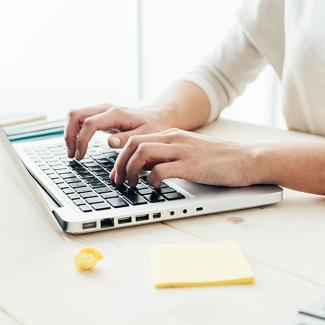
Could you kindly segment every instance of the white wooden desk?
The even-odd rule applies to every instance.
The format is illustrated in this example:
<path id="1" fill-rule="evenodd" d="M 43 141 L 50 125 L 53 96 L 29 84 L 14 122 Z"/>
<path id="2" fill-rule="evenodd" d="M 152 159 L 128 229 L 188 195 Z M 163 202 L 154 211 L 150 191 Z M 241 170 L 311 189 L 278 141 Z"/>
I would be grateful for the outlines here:
<path id="1" fill-rule="evenodd" d="M 325 290 L 325 198 L 318 196 L 285 190 L 284 201 L 278 205 L 168 222 L 80 236 L 57 234 L 41 222 L 33 222 L 20 216 L 5 225 L 0 222 L 0 240 L 2 253 L 0 257 L 0 324 L 27 324 L 31 325 L 46 324 L 98 324 L 187 325 L 235 325 L 239 324 L 256 325 L 282 324 L 292 316 L 300 305 L 323 294 Z M 256 284 L 252 285 L 191 288 L 155 289 L 152 282 L 147 257 L 147 247 L 152 244 L 186 242 L 233 239 L 238 241 L 256 274 Z M 250 142 L 259 141 L 324 141 L 324 139 L 292 132 L 282 131 L 222 120 L 199 131 L 203 133 L 213 135 L 221 139 Z M 98 247 L 103 251 L 105 258 L 94 273 L 77 273 L 73 266 L 74 254 L 82 244 Z"/>

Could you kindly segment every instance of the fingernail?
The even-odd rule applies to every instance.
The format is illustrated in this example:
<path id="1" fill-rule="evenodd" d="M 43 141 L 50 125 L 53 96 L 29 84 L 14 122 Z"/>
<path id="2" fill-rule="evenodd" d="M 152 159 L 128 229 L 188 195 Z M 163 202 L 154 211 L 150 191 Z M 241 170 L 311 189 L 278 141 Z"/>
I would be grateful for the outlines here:
<path id="1" fill-rule="evenodd" d="M 75 159 L 80 160 L 81 156 L 80 154 L 80 150 L 78 148 L 75 153 Z"/>
<path id="2" fill-rule="evenodd" d="M 119 146 L 121 143 L 121 139 L 118 137 L 111 136 L 110 139 L 110 143 L 114 146 Z"/>

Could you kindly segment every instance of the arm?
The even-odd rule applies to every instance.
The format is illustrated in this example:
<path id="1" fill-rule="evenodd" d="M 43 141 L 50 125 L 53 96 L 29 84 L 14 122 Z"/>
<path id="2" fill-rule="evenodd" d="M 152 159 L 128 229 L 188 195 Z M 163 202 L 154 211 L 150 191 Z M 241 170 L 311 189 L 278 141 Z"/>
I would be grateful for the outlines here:
<path id="1" fill-rule="evenodd" d="M 276 184 L 288 188 L 300 191 L 318 194 L 325 195 L 325 145 L 322 143 L 288 143 L 286 144 L 279 144 L 257 145 L 255 151 L 254 159 L 257 172 L 256 175 L 255 183 Z"/>
<path id="2" fill-rule="evenodd" d="M 113 148 L 123 147 L 130 136 L 161 131 L 173 127 L 188 130 L 197 128 L 217 118 L 222 109 L 230 105 L 233 100 L 242 93 L 246 85 L 254 79 L 264 66 L 266 62 L 247 37 L 240 26 L 235 24 L 223 41 L 205 61 L 195 69 L 184 76 L 184 80 L 177 81 L 166 90 L 159 98 L 148 106 L 131 109 L 107 104 L 94 107 L 74 110 L 70 112 L 65 134 L 69 157 L 83 158 L 86 152 L 88 143 L 96 130 L 119 129 L 120 132 L 109 138 L 108 143 Z"/>
<path id="3" fill-rule="evenodd" d="M 170 129 L 159 133 L 135 136 L 130 139 L 122 150 L 118 158 L 110 176 L 116 183 L 120 184 L 127 178 L 131 186 L 137 185 L 138 174 L 142 168 L 151 170 L 148 180 L 154 187 L 159 187 L 161 181 L 167 178 L 176 177 L 204 184 L 231 186 L 247 186 L 257 184 L 277 184 L 284 187 L 300 191 L 325 195 L 325 146 L 322 142 L 316 143 L 258 144 L 251 145 L 219 141 L 215 139 L 190 132 L 174 129 Z"/>

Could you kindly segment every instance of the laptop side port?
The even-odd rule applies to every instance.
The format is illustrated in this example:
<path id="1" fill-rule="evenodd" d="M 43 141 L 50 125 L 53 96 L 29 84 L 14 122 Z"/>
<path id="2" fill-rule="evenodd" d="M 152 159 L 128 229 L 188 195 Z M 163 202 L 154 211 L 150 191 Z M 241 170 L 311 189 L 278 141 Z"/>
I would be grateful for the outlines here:
<path id="1" fill-rule="evenodd" d="M 102 219 L 101 222 L 101 228 L 105 228 L 114 227 L 114 218 L 104 218 L 106 219 Z"/>
<path id="2" fill-rule="evenodd" d="M 122 224 L 131 223 L 132 219 L 131 217 L 121 217 L 123 218 L 118 218 L 118 224 Z"/>
<path id="3" fill-rule="evenodd" d="M 197 206 L 196 211 L 203 211 L 203 207 L 198 207 Z"/>
<path id="4" fill-rule="evenodd" d="M 94 222 L 90 222 L 82 223 L 82 229 L 89 229 L 96 228 L 97 224 L 95 220 Z"/>
<path id="5" fill-rule="evenodd" d="M 145 215 L 140 215 L 135 217 L 136 222 L 149 220 L 149 214 L 143 214 Z"/>
<path id="6" fill-rule="evenodd" d="M 161 213 L 159 212 L 157 213 L 153 213 L 153 217 L 154 219 L 161 218 Z"/>

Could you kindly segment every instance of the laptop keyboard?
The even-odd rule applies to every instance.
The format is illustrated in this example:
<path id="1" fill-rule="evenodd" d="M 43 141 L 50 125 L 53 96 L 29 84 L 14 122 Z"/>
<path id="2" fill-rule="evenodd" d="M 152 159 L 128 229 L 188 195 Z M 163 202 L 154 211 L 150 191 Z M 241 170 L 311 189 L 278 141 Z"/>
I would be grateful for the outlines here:
<path id="1" fill-rule="evenodd" d="M 85 158 L 81 161 L 67 158 L 65 145 L 55 145 L 31 147 L 24 151 L 53 182 L 82 212 L 87 212 L 104 210 L 114 208 L 118 208 L 136 205 L 141 205 L 149 203 L 154 203 L 173 200 L 183 199 L 186 197 L 162 181 L 160 189 L 156 189 L 149 185 L 146 176 L 140 177 L 138 184 L 133 188 L 129 188 L 127 180 L 120 186 L 109 179 L 109 174 L 113 167 L 119 152 L 108 149 L 101 141 L 90 144 Z"/>

